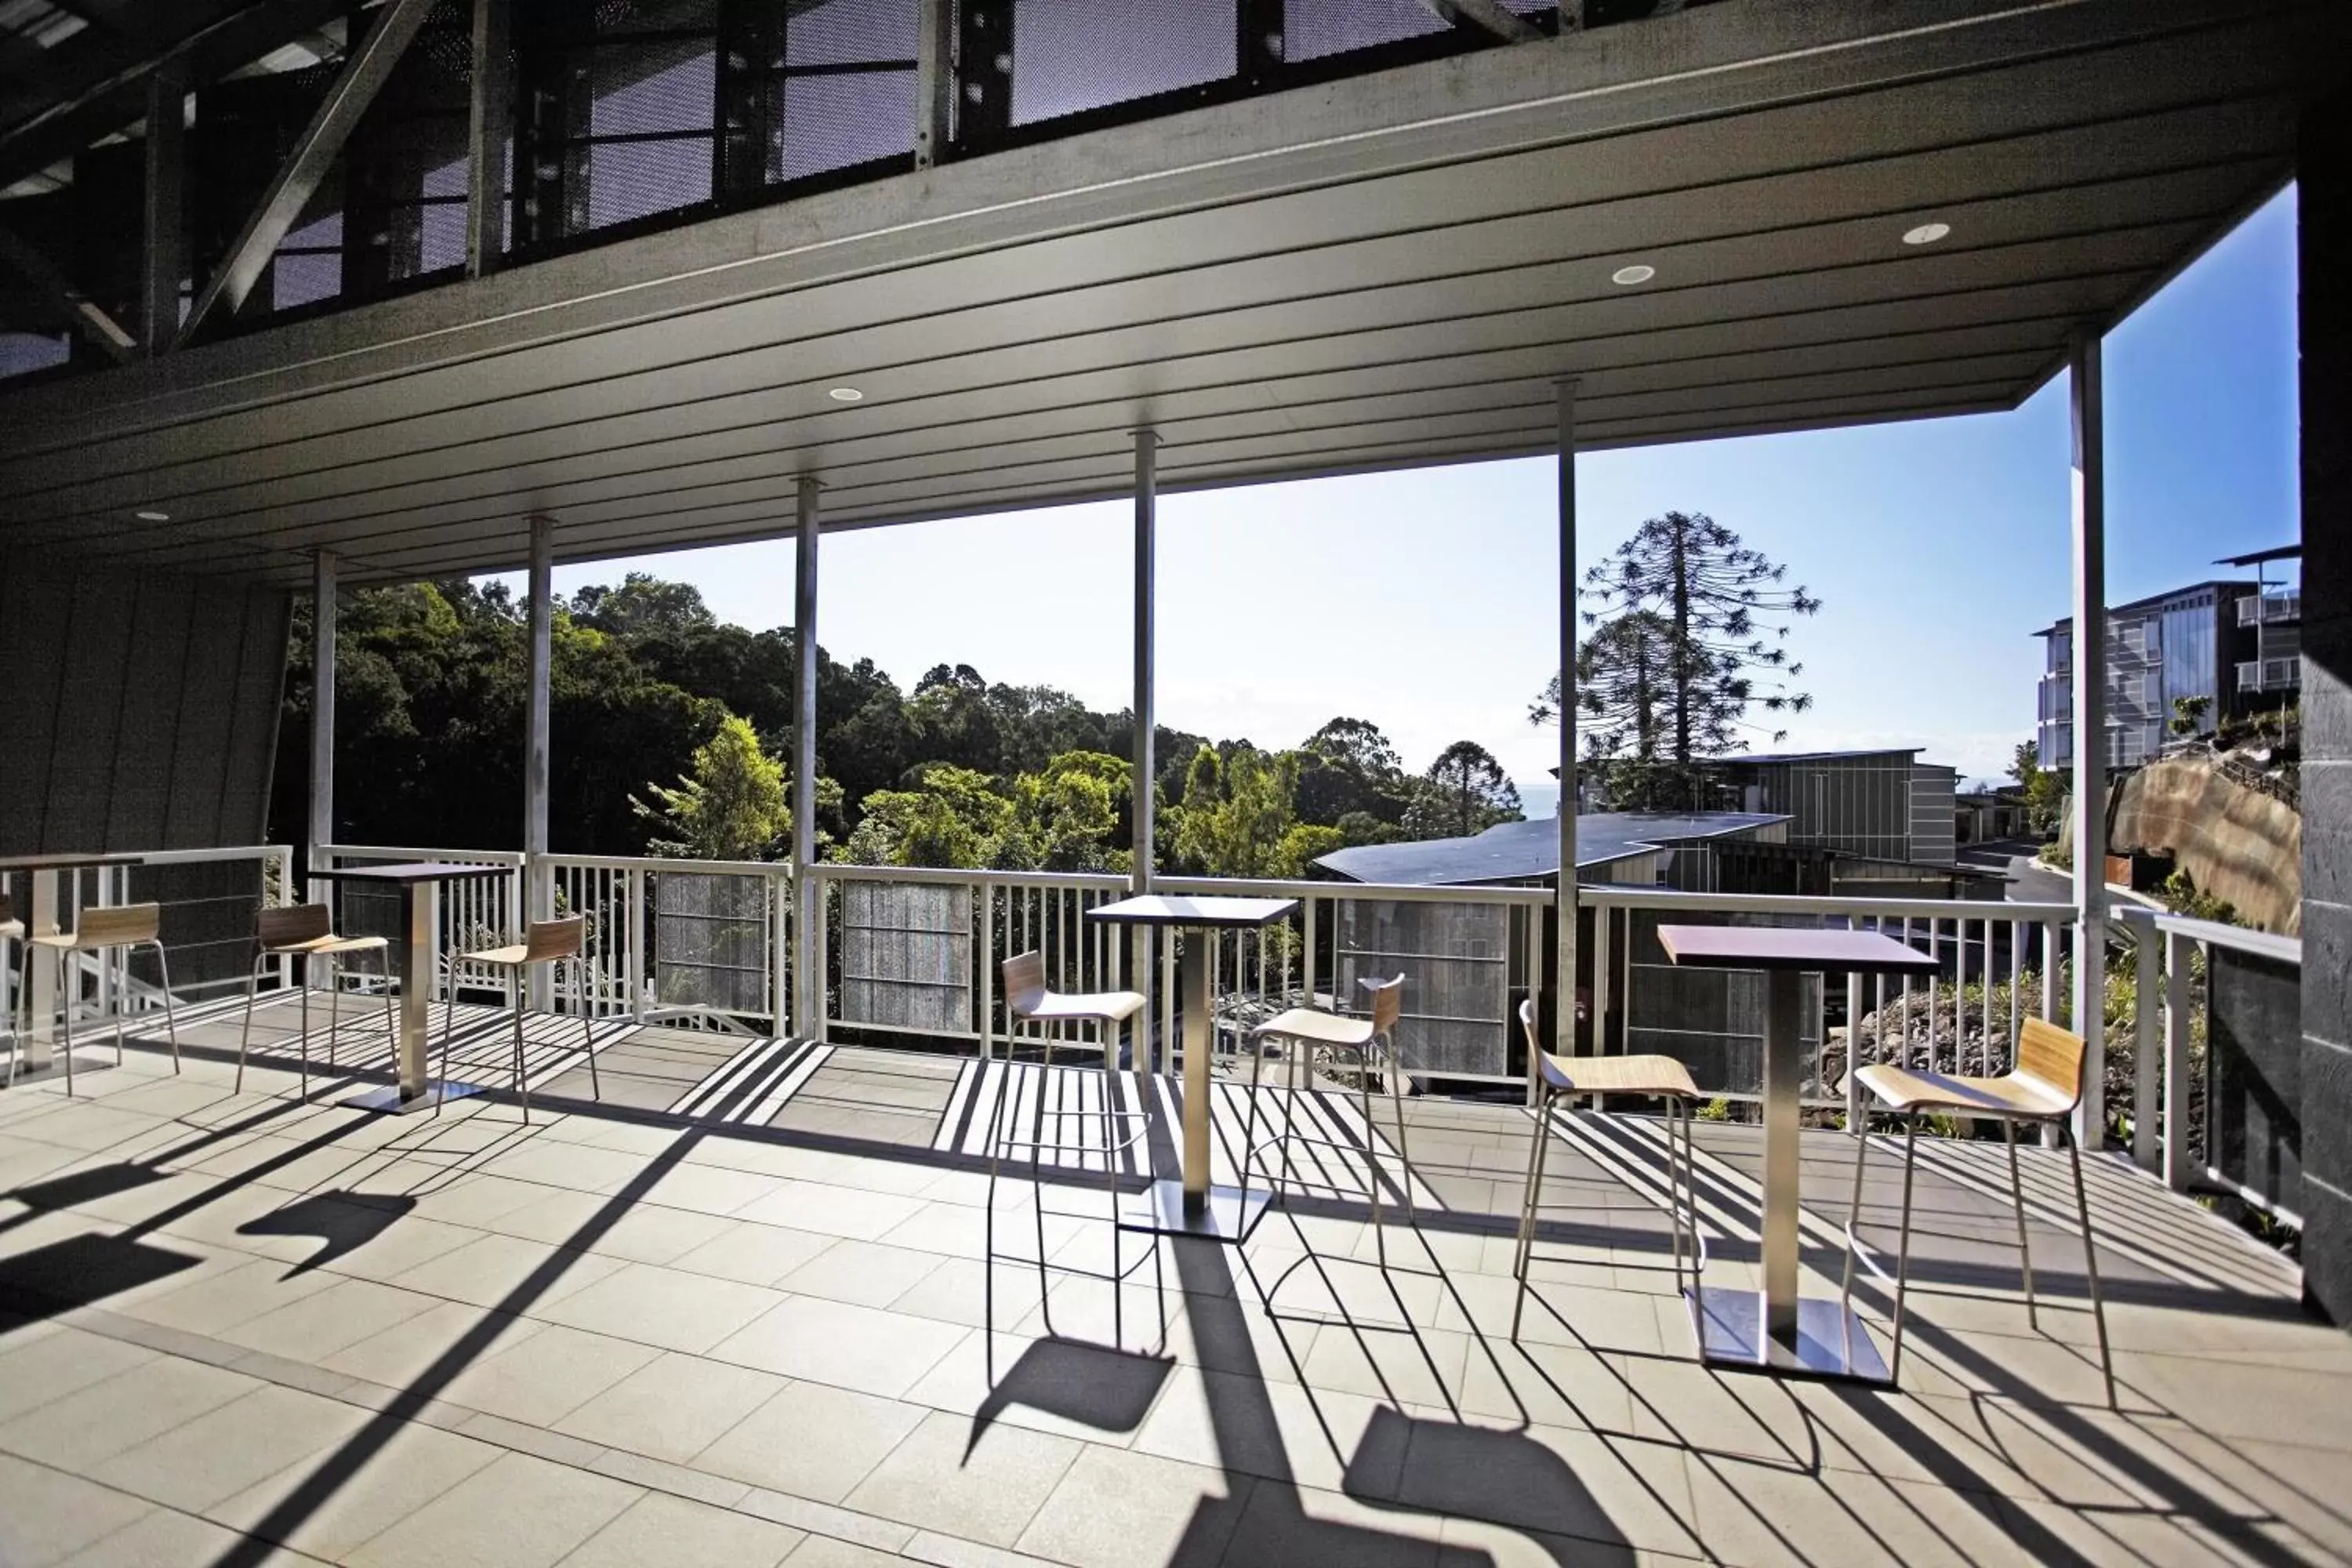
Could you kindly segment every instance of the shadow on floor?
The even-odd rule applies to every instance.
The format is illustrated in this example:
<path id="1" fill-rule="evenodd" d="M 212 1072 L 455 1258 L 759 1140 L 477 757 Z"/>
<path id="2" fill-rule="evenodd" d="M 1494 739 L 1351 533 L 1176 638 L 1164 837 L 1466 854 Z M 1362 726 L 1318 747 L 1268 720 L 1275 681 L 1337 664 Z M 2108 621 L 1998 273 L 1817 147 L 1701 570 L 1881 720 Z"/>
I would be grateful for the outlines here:
<path id="1" fill-rule="evenodd" d="M 307 1195 L 239 1226 L 239 1235 L 314 1237 L 324 1242 L 319 1250 L 290 1268 L 282 1278 L 289 1278 L 322 1268 L 371 1242 L 415 1206 L 417 1200 L 412 1195 L 369 1194 L 362 1197 L 341 1190 Z"/>
<path id="2" fill-rule="evenodd" d="M 996 1384 L 973 1416 L 965 1453 L 968 1458 L 986 1431 L 1006 1410 L 1015 1406 L 1034 1409 L 1105 1432 L 1131 1433 L 1140 1425 L 1175 1363 L 1171 1356 L 1154 1357 L 1062 1338 L 1034 1342 Z"/>
<path id="3" fill-rule="evenodd" d="M 0 1310 L 36 1321 L 93 1304 L 196 1266 L 198 1258 L 132 1239 L 90 1234 L 67 1238 L 0 1259 Z"/>
<path id="4" fill-rule="evenodd" d="M 1415 1417 L 1384 1405 L 1376 1409 L 1347 1468 L 1342 1485 L 1348 1495 L 1371 1506 L 1482 1520 L 1549 1538 L 1551 1554 L 1559 1562 L 1573 1560 L 1577 1564 L 1633 1563 L 1635 1554 L 1601 1506 L 1559 1454 L 1521 1432 Z"/>

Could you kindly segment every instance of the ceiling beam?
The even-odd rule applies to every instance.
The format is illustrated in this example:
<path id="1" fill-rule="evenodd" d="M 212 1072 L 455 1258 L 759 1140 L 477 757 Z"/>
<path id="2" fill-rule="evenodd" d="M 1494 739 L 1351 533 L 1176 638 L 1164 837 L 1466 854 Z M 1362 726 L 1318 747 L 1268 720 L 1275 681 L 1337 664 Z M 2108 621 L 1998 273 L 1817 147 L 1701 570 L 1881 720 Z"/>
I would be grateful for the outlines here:
<path id="1" fill-rule="evenodd" d="M 1421 0 L 1426 8 L 1448 22 L 1469 23 L 1507 42 L 1529 41 L 1546 37 L 1540 28 L 1501 5 L 1498 0 Z"/>
<path id="2" fill-rule="evenodd" d="M 80 327 L 99 347 L 118 362 L 127 362 L 132 355 L 137 342 L 112 316 L 74 287 L 67 277 L 41 251 L 8 229 L 0 226 L 0 261 L 15 271 L 31 287 L 41 302 L 62 320 Z"/>
<path id="3" fill-rule="evenodd" d="M 216 273 L 197 294 L 177 341 L 184 346 L 199 330 L 211 311 L 224 300 L 232 312 L 240 306 L 320 183 L 362 114 L 387 80 L 432 9 L 433 0 L 388 0 L 362 42 L 352 52 L 307 128 L 245 225 Z"/>

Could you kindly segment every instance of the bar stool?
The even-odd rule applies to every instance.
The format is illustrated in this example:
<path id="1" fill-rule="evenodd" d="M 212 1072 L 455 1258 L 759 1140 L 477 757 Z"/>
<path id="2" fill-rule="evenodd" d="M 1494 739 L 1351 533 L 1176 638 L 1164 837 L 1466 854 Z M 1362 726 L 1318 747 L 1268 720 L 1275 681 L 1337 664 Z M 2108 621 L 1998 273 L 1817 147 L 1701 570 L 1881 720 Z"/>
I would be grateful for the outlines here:
<path id="1" fill-rule="evenodd" d="M 16 993 L 26 959 L 26 929 L 23 922 L 15 917 L 12 902 L 7 895 L 0 892 L 0 1022 L 5 1022 L 13 1052 L 22 1052 L 24 1035 L 18 1026 Z M 5 945 L 12 941 L 16 945 L 16 964 L 9 964 Z M 14 1058 L 12 1054 L 10 1082 L 14 1077 Z"/>
<path id="2" fill-rule="evenodd" d="M 331 910 L 322 903 L 259 910 L 257 921 L 257 956 L 248 978 L 248 990 L 233 1093 L 241 1089 L 261 966 L 273 957 L 299 956 L 305 960 L 299 1044 L 303 1098 L 308 1097 L 308 999 L 313 985 L 311 970 L 321 958 L 332 961 L 331 973 L 340 973 L 340 959 L 352 952 L 376 952 L 383 967 L 385 1011 L 389 1038 L 397 1043 L 388 962 L 388 940 L 380 936 L 344 937 L 332 932 Z M 335 1068 L 340 1016 L 339 1003 L 331 1011 L 328 1064 L 331 1071 Z"/>
<path id="3" fill-rule="evenodd" d="M 2039 1328 L 2015 1135 L 2018 1124 L 2056 1127 L 2067 1146 L 2108 1405 L 2116 1407 L 2114 1374 L 2077 1141 L 2071 1129 L 2071 1117 L 2081 1099 L 2087 1047 L 2082 1037 L 2044 1019 L 2025 1020 L 2012 1072 L 2000 1077 L 1963 1077 L 1881 1064 L 1865 1065 L 1850 1075 L 1885 1111 L 1905 1117 L 1904 1176 L 1889 1382 L 1898 1381 L 1903 1342 L 1916 1130 L 1921 1115 L 1935 1113 L 2000 1122 L 2007 1152 L 2029 1323 Z M 1842 1302 L 1850 1306 L 1868 1139 L 1866 1107 L 1848 1218 Z"/>
<path id="4" fill-rule="evenodd" d="M 1370 1016 L 1353 1018 L 1308 1007 L 1290 1008 L 1253 1030 L 1250 1105 L 1244 1138 L 1244 1174 L 1273 1148 L 1281 1151 L 1284 1205 L 1287 1209 L 1288 1189 L 1297 1184 L 1291 1146 L 1301 1143 L 1343 1152 L 1361 1159 L 1381 1268 L 1387 1264 L 1370 1078 L 1374 1069 L 1381 1071 L 1391 1104 L 1398 1152 L 1403 1171 L 1402 1184 L 1406 1224 L 1416 1226 L 1412 1191 L 1412 1179 L 1402 1108 L 1404 1071 L 1392 1037 L 1402 1011 L 1402 973 L 1390 980 L 1360 982 L 1370 995 Z M 1311 1074 L 1318 1060 L 1354 1068 L 1364 1137 L 1362 1143 L 1300 1131 L 1298 1081 L 1302 1068 Z M 1296 1047 L 1285 1055 L 1284 1131 L 1263 1146 L 1255 1140 L 1265 1042 L 1282 1040 Z M 1343 1192 L 1337 1184 L 1311 1181 L 1302 1184 Z"/>
<path id="5" fill-rule="evenodd" d="M 1604 1095 L 1613 1094 L 1663 1100 L 1667 1107 L 1669 1196 L 1664 1206 L 1669 1220 L 1676 1290 L 1685 1291 L 1684 1234 L 1686 1215 L 1691 1237 L 1690 1286 L 1695 1289 L 1705 1268 L 1705 1244 L 1697 1224 L 1691 1105 L 1699 1093 L 1681 1061 L 1663 1055 L 1602 1056 L 1563 1058 L 1544 1048 L 1539 1036 L 1538 1002 L 1531 996 L 1521 1003 L 1517 1013 L 1538 1078 L 1538 1118 L 1520 1215 L 1514 1270 L 1517 1285 L 1510 1339 L 1518 1341 L 1526 1299 L 1531 1288 L 1535 1226 L 1540 1211 L 1574 1209 L 1582 1205 L 1541 1204 L 1539 1196 L 1549 1147 L 1553 1139 L 1553 1113 L 1561 1101 L 1590 1094 L 1597 1110 Z"/>
<path id="6" fill-rule="evenodd" d="M 28 948 L 43 948 L 54 953 L 61 998 L 67 1093 L 73 1094 L 73 1054 L 71 1026 L 74 1000 L 68 961 L 72 953 L 153 946 L 157 954 L 163 984 L 163 994 L 175 1075 L 181 1070 L 175 1016 L 170 987 L 167 957 L 160 939 L 160 904 L 151 903 L 84 909 L 74 931 L 40 933 L 30 938 Z M 118 1066 L 123 1059 L 123 1031 L 117 1029 Z M 9 1083 L 14 1084 L 16 1057 L 12 1056 Z"/>
<path id="7" fill-rule="evenodd" d="M 436 1092 L 435 1111 L 437 1116 L 446 1098 L 450 1051 L 457 1005 L 457 964 L 469 964 L 508 971 L 514 999 L 514 1072 L 524 1122 L 528 1122 L 528 1089 L 525 1049 L 523 973 L 535 964 L 573 962 L 578 975 L 583 1026 L 583 1049 L 588 1058 L 594 1098 L 601 1100 L 592 1014 L 588 1006 L 583 950 L 586 916 L 576 915 L 552 921 L 530 922 L 523 942 L 459 954 L 452 967 L 443 1039 L 441 1080 Z"/>
<path id="8" fill-rule="evenodd" d="M 989 1192 L 984 1224 L 985 1375 L 993 1386 L 994 1263 L 1033 1261 L 1017 1254 L 1000 1254 L 994 1247 L 995 1193 L 1003 1159 L 1028 1155 L 1041 1305 L 1048 1335 L 1054 1334 L 1046 1269 L 1102 1280 L 1113 1288 L 1113 1338 L 1123 1344 L 1123 1284 L 1145 1258 L 1124 1263 L 1119 1207 L 1118 1155 L 1132 1149 L 1150 1178 L 1149 1111 L 1115 1109 L 1118 1026 L 1143 1010 L 1147 998 L 1133 992 L 1061 994 L 1046 988 L 1043 952 L 1034 950 L 1004 960 L 1001 971 L 1008 1009 L 1014 1020 L 1050 1026 L 1043 1040 L 1043 1072 L 1034 1116 L 1038 1132 L 1032 1138 L 1011 1121 L 1016 1102 L 1012 1041 L 1008 1041 L 1006 1079 L 990 1112 Z M 1081 1163 L 1099 1151 L 1113 1241 L 1111 1268 L 1107 1272 L 1046 1262 L 1042 1167 L 1046 1157 L 1074 1156 Z M 1093 1024 L 1101 1055 L 1098 1104 L 1063 1110 L 1045 1104 L 1044 1089 L 1051 1081 L 1060 1028 L 1074 1024 Z M 1146 1253 L 1154 1266 L 1156 1289 L 1164 1299 L 1164 1279 L 1156 1236 L 1146 1233 Z M 1087 1142 L 1084 1122 L 1090 1118 L 1099 1122 L 1100 1143 Z M 1080 1128 L 1075 1138 L 1065 1135 L 1061 1124 L 1075 1120 Z M 1061 1217 L 1087 1219 L 1094 1215 L 1055 1210 Z"/>

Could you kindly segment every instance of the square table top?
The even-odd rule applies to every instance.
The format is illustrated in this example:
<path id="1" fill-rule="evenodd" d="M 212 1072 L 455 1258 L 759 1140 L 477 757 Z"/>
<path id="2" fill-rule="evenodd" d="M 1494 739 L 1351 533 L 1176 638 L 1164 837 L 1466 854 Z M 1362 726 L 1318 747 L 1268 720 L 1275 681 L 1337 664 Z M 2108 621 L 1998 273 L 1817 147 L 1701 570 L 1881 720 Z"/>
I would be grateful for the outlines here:
<path id="1" fill-rule="evenodd" d="M 1678 965 L 1855 973 L 1933 973 L 1940 968 L 1936 959 L 1903 942 L 1876 932 L 1829 928 L 1774 928 L 1703 925 L 1664 925 L 1656 929 L 1658 937 L 1670 960 Z"/>
<path id="2" fill-rule="evenodd" d="M 362 865 L 309 871 L 306 875 L 316 879 L 384 883 L 404 885 L 446 881 L 480 876 L 507 874 L 513 868 L 499 865 L 437 862 L 417 862 Z"/>
<path id="3" fill-rule="evenodd" d="M 1112 923 L 1184 929 L 1246 929 L 1261 927 L 1298 909 L 1298 900 L 1185 895 L 1139 895 L 1087 910 L 1085 918 Z"/>
<path id="4" fill-rule="evenodd" d="M 143 853 L 132 852 L 94 853 L 48 853 L 16 856 L 0 856 L 0 873 L 36 871 L 144 864 L 146 858 Z"/>

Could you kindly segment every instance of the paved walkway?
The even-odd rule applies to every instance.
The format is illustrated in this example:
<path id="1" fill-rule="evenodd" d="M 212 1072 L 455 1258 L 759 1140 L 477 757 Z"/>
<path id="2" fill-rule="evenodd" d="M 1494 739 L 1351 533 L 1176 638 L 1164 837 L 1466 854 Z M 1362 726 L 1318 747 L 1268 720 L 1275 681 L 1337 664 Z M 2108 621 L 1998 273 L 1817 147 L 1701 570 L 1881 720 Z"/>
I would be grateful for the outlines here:
<path id="1" fill-rule="evenodd" d="M 0 1563 L 766 1564 L 1452 1564 L 1618 1562 L 2298 1563 L 2352 1559 L 2352 1340 L 2300 1317 L 2292 1268 L 2126 1169 L 2100 1162 L 2095 1178 L 2124 1411 L 2104 1408 L 2057 1163 L 2029 1155 L 2042 1331 L 2024 1322 L 1996 1164 L 1945 1144 L 1921 1184 L 1923 1253 L 1902 1394 L 1714 1374 L 1696 1365 L 1654 1213 L 1622 1184 L 1654 1172 L 1656 1128 L 1637 1117 L 1580 1125 L 1547 1196 L 1594 1205 L 1554 1232 L 1523 1343 L 1510 1341 L 1509 1209 L 1531 1122 L 1509 1106 L 1415 1106 L 1415 1171 L 1436 1194 L 1423 1244 L 1391 1226 L 1385 1278 L 1360 1213 L 1331 1205 L 1264 1223 L 1246 1249 L 1172 1245 L 1125 1298 L 1125 1350 L 1111 1350 L 1108 1288 L 999 1267 L 994 1335 L 982 1331 L 986 1178 L 924 1127 L 901 1148 L 831 1129 L 662 1124 L 614 1111 L 533 1114 L 493 1098 L 404 1121 L 294 1100 L 291 1071 L 258 1067 L 233 1096 L 226 1062 L 85 1049 L 79 1101 L 50 1079 L 0 1094 Z M 1752 1257 L 1753 1142 L 1718 1127 L 1703 1152 L 1715 1280 L 1738 1280 Z M 1833 1214 L 1853 1143 L 1828 1133 L 1807 1139 L 1811 1213 Z M 1093 1218 L 1045 1217 L 1045 1247 L 1057 1263 L 1104 1262 L 1108 1227 Z M 1025 1180 L 998 1192 L 999 1243 L 1033 1243 L 1040 1226 Z M 1090 1215 L 1106 1201 L 1087 1184 L 1047 1187 L 1047 1207 Z M 1834 1233 L 1813 1229 L 1808 1263 L 1835 1268 Z M 889 1059 L 839 1065 L 890 1089 Z M 1873 1182 L 1873 1215 L 1891 1213 L 1892 1183 Z"/>

